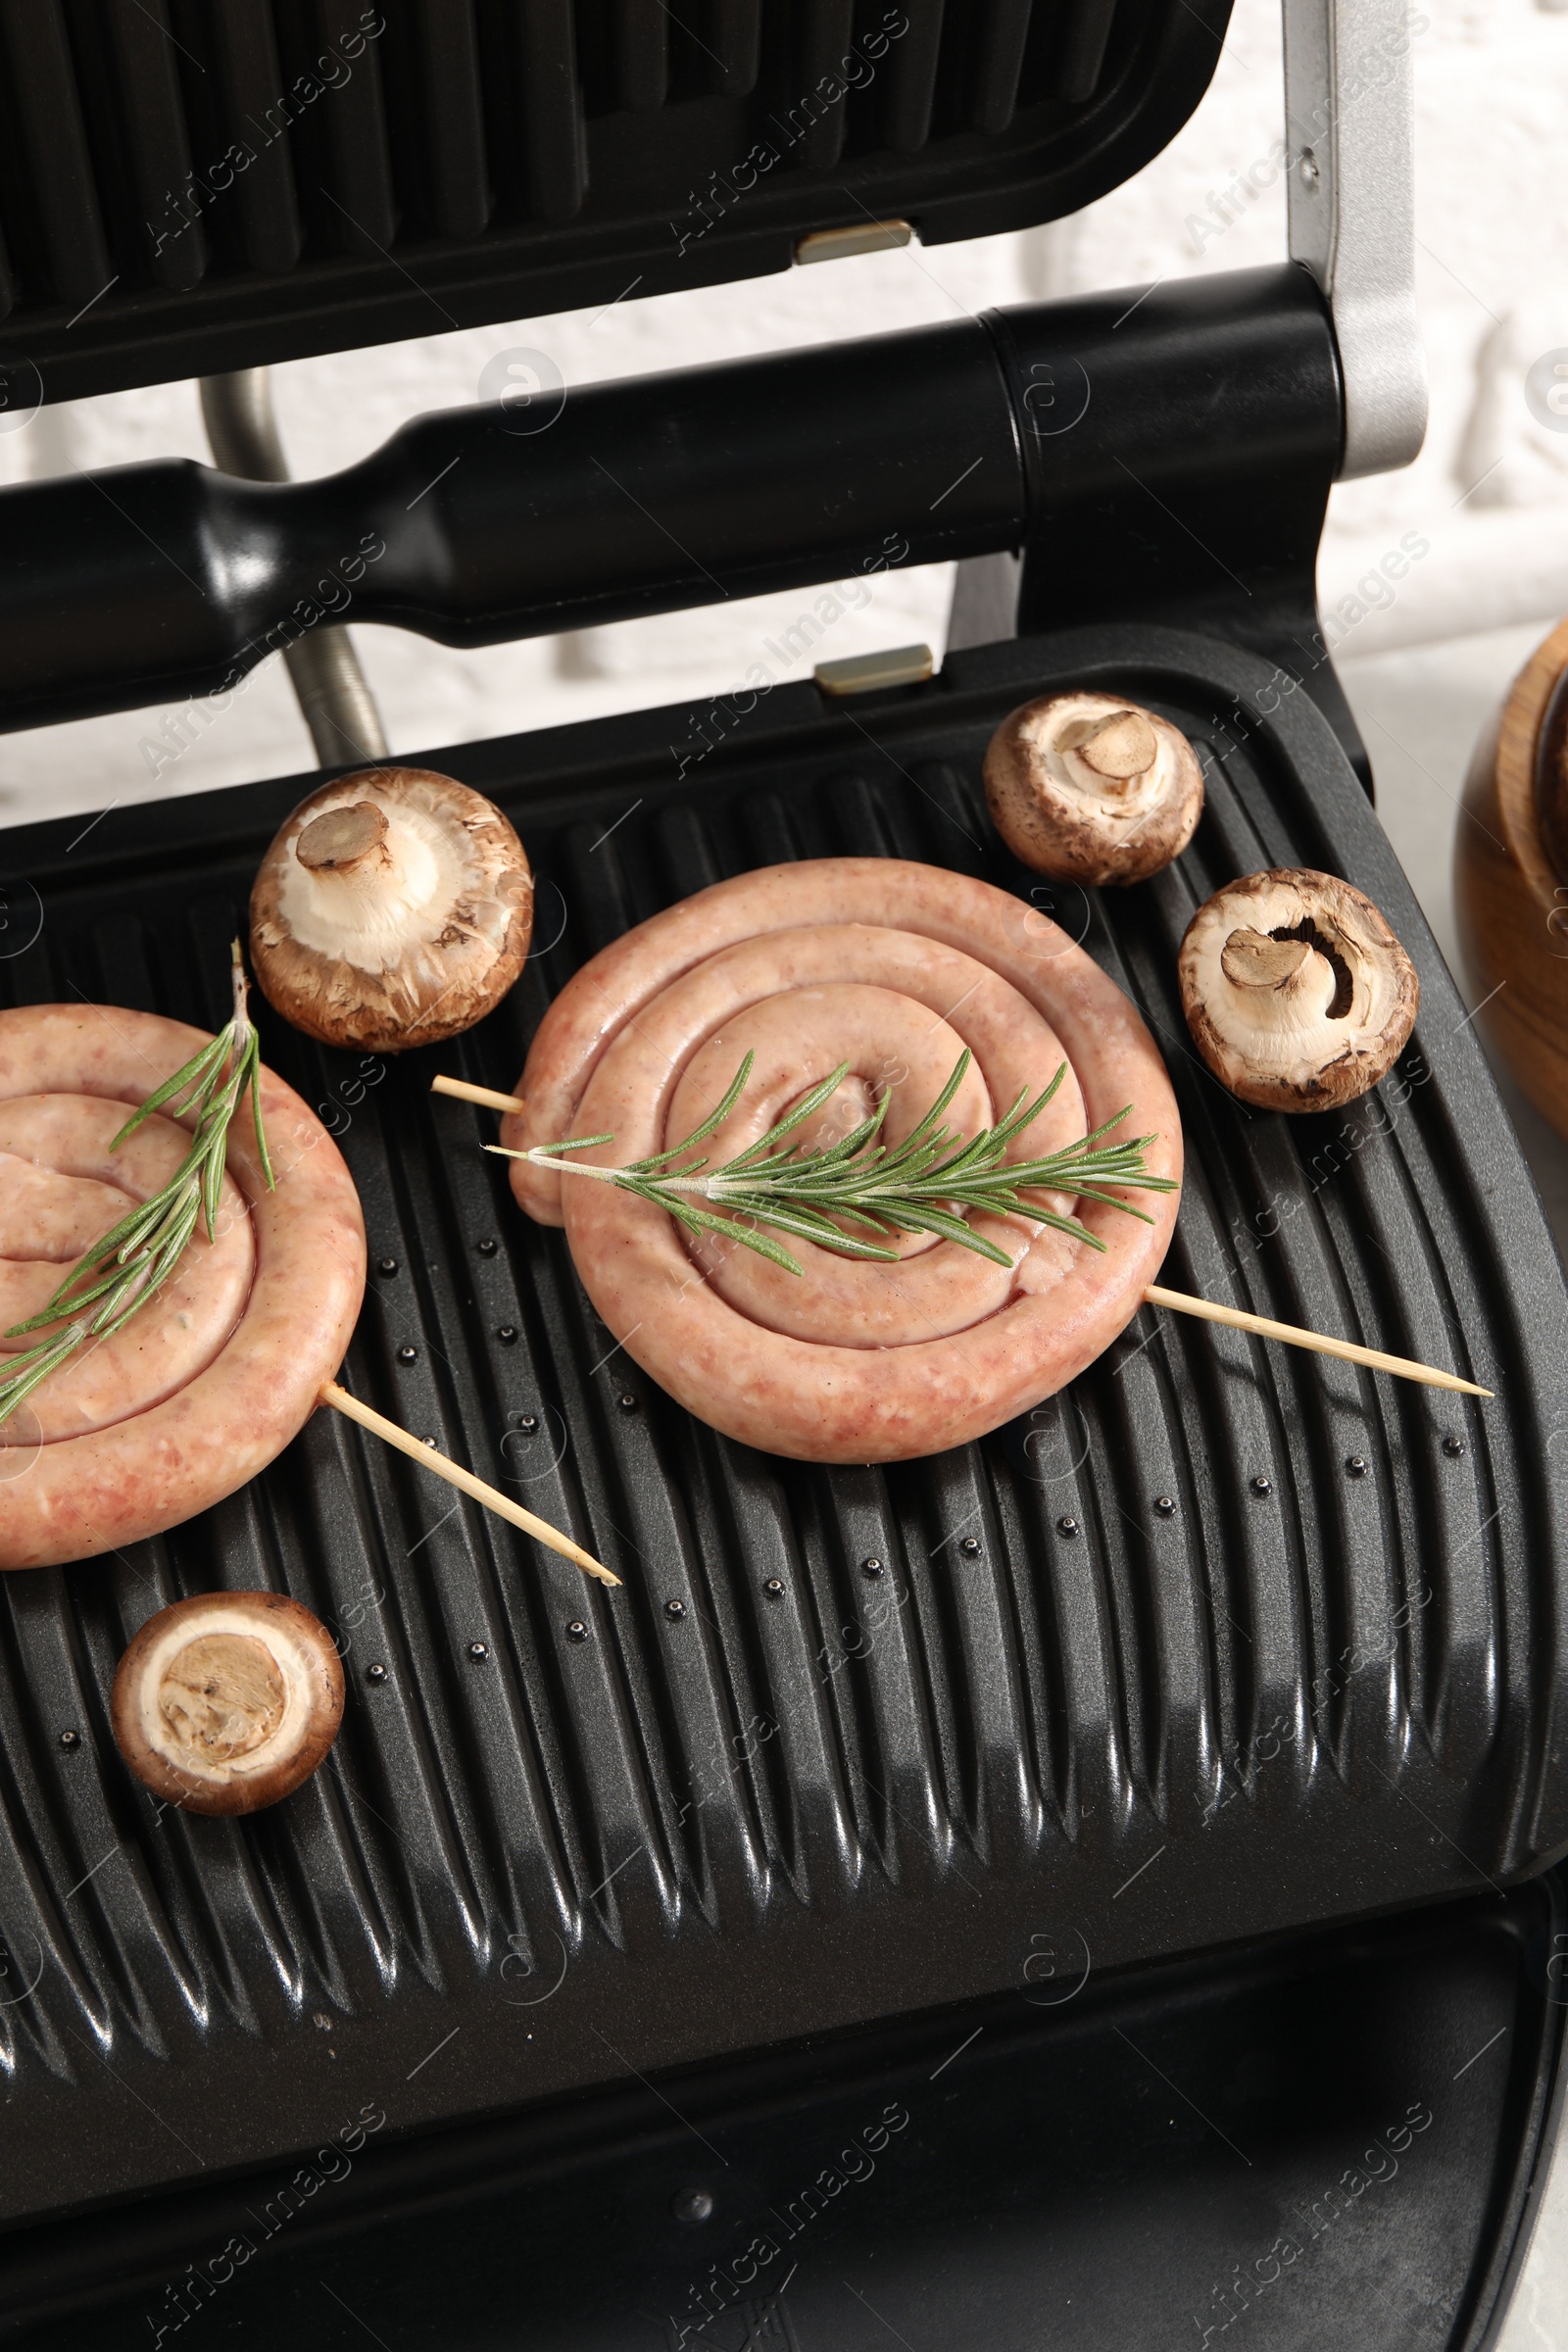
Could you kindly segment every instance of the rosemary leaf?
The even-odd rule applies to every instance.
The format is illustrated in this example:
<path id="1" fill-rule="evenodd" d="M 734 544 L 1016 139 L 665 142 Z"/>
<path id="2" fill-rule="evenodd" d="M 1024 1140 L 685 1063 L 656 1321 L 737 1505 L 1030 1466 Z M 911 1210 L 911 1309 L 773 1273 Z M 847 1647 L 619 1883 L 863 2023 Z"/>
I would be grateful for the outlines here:
<path id="1" fill-rule="evenodd" d="M 1008 1162 L 1006 1152 L 1054 1097 L 1067 1071 L 1065 1061 L 1038 1097 L 1023 1091 L 1000 1123 L 965 1140 L 942 1122 L 970 1065 L 966 1050 L 932 1105 L 901 1144 L 890 1148 L 879 1141 L 889 1098 L 836 1145 L 807 1152 L 787 1140 L 835 1093 L 851 1066 L 844 1062 L 753 1145 L 717 1169 L 688 1155 L 716 1132 L 740 1100 L 754 1064 L 749 1053 L 716 1109 L 676 1148 L 615 1169 L 575 1161 L 564 1155 L 614 1141 L 612 1134 L 576 1138 L 520 1152 L 489 1145 L 491 1152 L 613 1185 L 670 1213 L 688 1232 L 718 1232 L 798 1275 L 802 1266 L 760 1228 L 768 1228 L 850 1257 L 896 1263 L 898 1251 L 845 1230 L 840 1217 L 881 1237 L 901 1232 L 933 1234 L 1006 1267 L 1015 1261 L 965 1221 L 971 1215 L 1026 1217 L 1102 1251 L 1106 1244 L 1077 1220 L 1027 1195 L 1054 1194 L 1110 1206 L 1152 1224 L 1150 1213 L 1118 1196 L 1124 1189 L 1165 1194 L 1178 1189 L 1175 1180 L 1149 1173 L 1146 1154 L 1157 1137 L 1113 1138 L 1130 1105 L 1057 1152 Z"/>
<path id="2" fill-rule="evenodd" d="M 146 1118 L 172 1102 L 189 1089 L 193 1094 L 210 1081 L 221 1062 L 222 1038 L 219 1036 L 200 1049 L 182 1068 L 166 1081 L 135 1109 L 114 1139 L 111 1149 L 116 1149 L 133 1133 Z"/>

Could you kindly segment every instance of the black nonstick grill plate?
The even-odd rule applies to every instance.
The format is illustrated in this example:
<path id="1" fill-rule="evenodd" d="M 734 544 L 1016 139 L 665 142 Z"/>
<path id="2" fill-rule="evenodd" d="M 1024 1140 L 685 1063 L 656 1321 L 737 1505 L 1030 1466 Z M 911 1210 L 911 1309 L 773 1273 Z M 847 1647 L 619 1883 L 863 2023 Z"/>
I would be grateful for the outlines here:
<path id="1" fill-rule="evenodd" d="M 1037 12 L 1028 0 L 916 0 L 910 8 L 853 0 L 4 0 L 0 8 L 0 369 L 12 408 L 498 320 L 526 318 L 788 269 L 802 234 L 908 220 L 928 244 L 1032 225 L 1069 214 L 1129 177 L 1186 122 L 1214 74 L 1230 0 L 1063 0 Z"/>
<path id="2" fill-rule="evenodd" d="M 348 1385 L 584 1541 L 626 1579 L 609 1595 L 345 1425 L 318 1417 L 266 1476 L 220 1508 L 122 1557 L 0 1581 L 0 2033 L 10 2076 L 0 2209 L 14 2217 L 297 2150 L 373 2107 L 394 2132 L 1035 1983 L 1504 1885 L 1564 1849 L 1568 1805 L 1554 1755 L 1562 1699 L 1568 1298 L 1539 1206 L 1452 985 L 1339 744 L 1304 695 L 1251 657 L 1173 632 L 1106 629 L 956 655 L 931 686 L 831 708 L 803 685 L 758 705 L 656 712 L 425 756 L 502 802 L 539 869 L 538 953 L 510 1004 L 459 1045 L 393 1064 L 321 1051 L 266 1017 L 266 1052 L 335 1128 L 366 1201 L 372 1272 Z M 1186 1126 L 1190 1169 L 1168 1283 L 1452 1367 L 1497 1391 L 1485 1406 L 1146 1310 L 1071 1393 L 979 1446 L 886 1470 L 810 1469 L 734 1447 L 679 1413 L 619 1351 L 577 1289 L 564 1242 L 514 1211 L 485 1115 L 427 1093 L 435 1067 L 509 1088 L 550 991 L 624 925 L 723 874 L 790 856 L 880 852 L 939 861 L 1028 890 L 986 826 L 977 771 L 990 729 L 1027 692 L 1102 682 L 1160 708 L 1207 746 L 1209 812 L 1180 866 L 1134 892 L 1050 906 L 1139 1001 L 1165 1050 Z M 1378 901 L 1421 969 L 1422 1019 L 1393 1081 L 1333 1119 L 1283 1120 L 1235 1105 L 1187 1049 L 1173 953 L 1192 908 L 1227 876 L 1285 862 L 1343 871 Z M 74 997 L 219 1019 L 228 940 L 264 846 L 304 778 L 10 835 L 9 985 L 17 1002 Z M 351 1692 L 343 1736 L 322 1772 L 285 1806 L 239 1825 L 162 1814 L 118 1765 L 104 1708 L 118 1652 L 154 1607 L 214 1585 L 285 1587 L 339 1629 Z"/>

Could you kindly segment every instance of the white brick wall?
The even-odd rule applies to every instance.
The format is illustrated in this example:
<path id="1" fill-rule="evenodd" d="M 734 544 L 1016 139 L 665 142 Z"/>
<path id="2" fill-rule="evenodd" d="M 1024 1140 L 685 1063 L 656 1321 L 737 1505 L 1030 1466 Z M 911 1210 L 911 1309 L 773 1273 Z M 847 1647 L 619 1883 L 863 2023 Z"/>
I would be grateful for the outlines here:
<path id="1" fill-rule="evenodd" d="M 1321 567 L 1324 598 L 1354 623 L 1343 655 L 1357 660 L 1568 609 L 1568 438 L 1535 425 L 1523 400 L 1522 371 L 1540 352 L 1568 343 L 1568 211 L 1561 198 L 1561 124 L 1568 116 L 1568 14 L 1525 0 L 1419 0 L 1417 23 L 1419 292 L 1433 379 L 1432 432 L 1413 468 L 1336 491 Z M 518 343 L 549 351 L 569 384 L 952 317 L 982 306 L 1279 258 L 1285 248 L 1283 190 L 1268 162 L 1283 117 L 1277 0 L 1241 0 L 1209 94 L 1185 132 L 1132 183 L 1072 220 L 1013 237 L 847 261 L 749 283 L 293 364 L 275 371 L 278 406 L 295 471 L 314 474 L 353 463 L 414 413 L 474 399 L 485 360 Z M 727 685 L 810 600 L 798 593 L 466 656 L 380 628 L 357 633 L 395 748 L 404 751 L 710 692 Z M 312 753 L 279 663 L 271 662 L 221 720 L 155 782 L 142 747 L 159 714 L 124 714 L 0 740 L 0 823 L 307 767 Z M 26 431 L 0 437 L 0 479 L 26 478 L 165 454 L 207 455 L 193 387 L 183 383 L 44 410 Z M 931 569 L 881 577 L 870 605 L 836 622 L 817 659 L 921 638 L 941 646 L 949 575 Z M 1410 528 L 1432 542 L 1392 604 L 1360 612 L 1354 584 Z"/>

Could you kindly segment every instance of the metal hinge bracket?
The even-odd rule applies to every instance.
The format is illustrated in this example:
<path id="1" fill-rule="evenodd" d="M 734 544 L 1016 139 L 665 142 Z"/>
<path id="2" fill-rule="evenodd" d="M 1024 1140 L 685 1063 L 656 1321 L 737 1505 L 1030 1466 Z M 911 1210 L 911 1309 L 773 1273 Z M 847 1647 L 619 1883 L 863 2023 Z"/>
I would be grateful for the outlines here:
<path id="1" fill-rule="evenodd" d="M 1426 22 L 1407 0 L 1283 0 L 1290 254 L 1310 270 L 1328 298 L 1344 376 L 1345 443 L 1338 478 L 1353 478 L 1408 465 L 1421 449 L 1427 423 L 1427 377 L 1414 299 L 1414 130 L 1412 42 Z"/>

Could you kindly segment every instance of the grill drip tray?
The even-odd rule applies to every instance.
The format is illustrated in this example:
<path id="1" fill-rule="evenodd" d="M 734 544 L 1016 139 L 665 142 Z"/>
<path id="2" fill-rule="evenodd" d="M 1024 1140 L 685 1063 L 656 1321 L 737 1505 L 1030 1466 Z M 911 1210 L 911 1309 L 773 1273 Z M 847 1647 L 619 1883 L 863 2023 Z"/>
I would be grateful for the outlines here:
<path id="1" fill-rule="evenodd" d="M 539 870 L 538 952 L 510 1003 L 457 1046 L 396 1064 L 325 1052 L 268 1019 L 265 1052 L 336 1131 L 365 1200 L 372 1270 L 349 1385 L 573 1534 L 627 1580 L 609 1596 L 327 1414 L 229 1503 L 122 1558 L 0 1579 L 0 1917 L 14 1995 L 0 2004 L 10 2086 L 0 2210 L 11 2218 L 277 2158 L 375 2106 L 392 2132 L 1018 1988 L 1038 1982 L 1041 1950 L 1089 1953 L 1091 1974 L 1518 1880 L 1568 1843 L 1564 1777 L 1551 1761 L 1565 1661 L 1561 1397 L 1568 1393 L 1568 1299 L 1539 1206 L 1459 1002 L 1383 836 L 1327 724 L 1252 657 L 1171 632 L 1100 630 L 955 656 L 937 682 L 825 712 L 812 687 L 782 688 L 696 763 L 698 713 L 669 710 L 423 756 L 500 801 Z M 1064 683 L 1104 684 L 1162 710 L 1208 747 L 1209 812 L 1180 865 L 1130 894 L 1054 893 L 1052 910 L 1138 1000 L 1165 1050 L 1186 1126 L 1190 1169 L 1169 1282 L 1461 1370 L 1498 1393 L 1485 1407 L 1146 1311 L 1072 1392 L 981 1446 L 888 1470 L 813 1469 L 745 1451 L 689 1421 L 620 1356 L 577 1287 L 564 1242 L 515 1213 L 482 1115 L 427 1092 L 433 1068 L 510 1088 L 548 995 L 622 927 L 721 875 L 792 856 L 885 853 L 942 862 L 1028 891 L 989 832 L 976 780 L 985 740 L 1013 702 Z M 1193 907 L 1222 879 L 1268 864 L 1344 871 L 1378 902 L 1420 967 L 1423 1017 L 1393 1082 L 1334 1118 L 1279 1121 L 1234 1104 L 1190 1054 L 1175 993 L 1174 950 Z M 160 1813 L 118 1765 L 105 1711 L 116 1657 L 153 1608 L 214 1585 L 284 1587 L 340 1631 L 351 1695 L 330 1763 L 287 1805 L 240 1825 Z M 75 823 L 10 835 L 10 878 L 37 890 L 42 928 L 0 971 L 16 1002 L 83 998 L 220 1021 L 227 944 L 266 840 L 307 785 L 299 780 L 109 814 L 69 859 Z"/>

